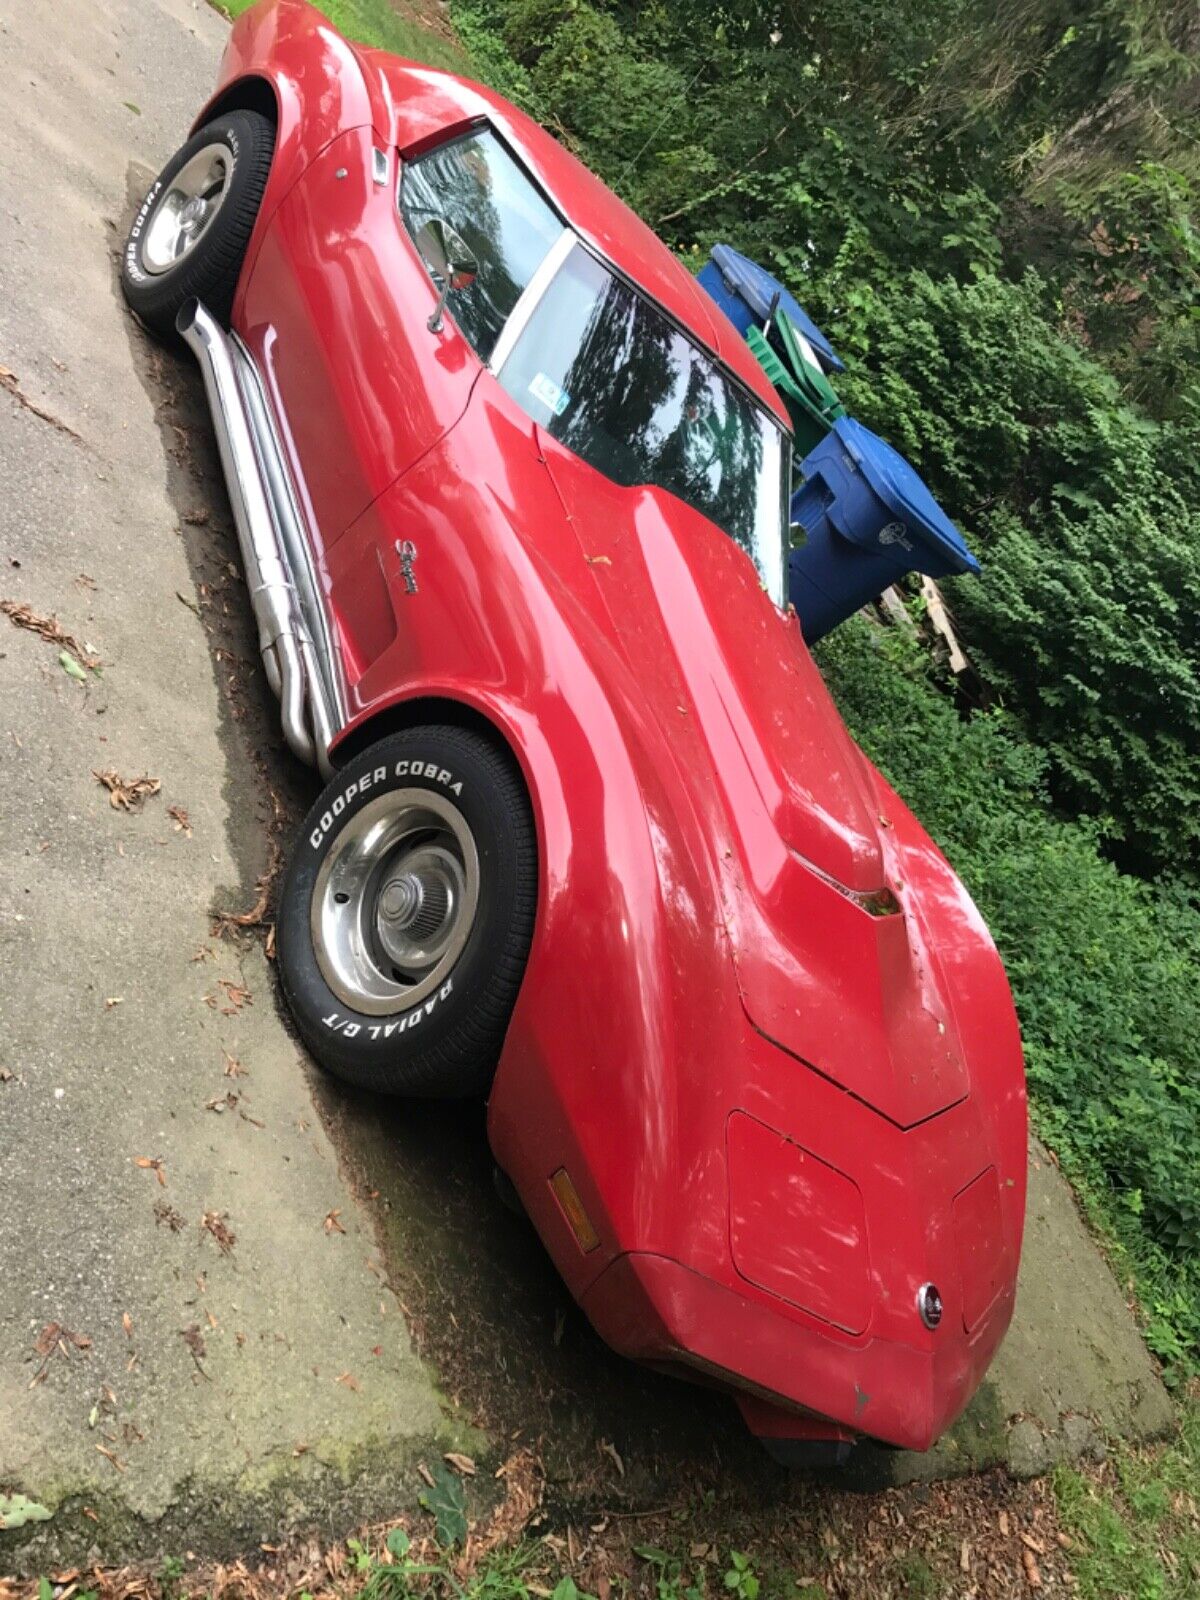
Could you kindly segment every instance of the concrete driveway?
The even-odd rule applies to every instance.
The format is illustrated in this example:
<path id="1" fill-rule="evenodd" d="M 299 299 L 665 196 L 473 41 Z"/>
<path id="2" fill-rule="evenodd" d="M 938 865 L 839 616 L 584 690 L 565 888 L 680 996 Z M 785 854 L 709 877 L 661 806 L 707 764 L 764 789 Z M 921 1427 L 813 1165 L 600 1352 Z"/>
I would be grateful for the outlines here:
<path id="1" fill-rule="evenodd" d="M 155 350 L 124 313 L 111 261 L 132 161 L 158 168 L 210 91 L 227 24 L 206 5 L 177 0 L 28 0 L 0 8 L 0 64 L 8 107 L 0 164 L 0 597 L 51 615 L 104 665 L 81 684 L 60 665 L 60 647 L 0 616 L 0 1195 L 0 1490 L 20 1486 L 57 1514 L 46 1535 L 72 1524 L 106 1550 L 202 1542 L 210 1518 L 224 1541 L 267 1537 L 286 1518 L 388 1509 L 405 1462 L 443 1427 L 441 1408 L 382 1275 L 374 1240 L 310 1101 L 309 1068 L 281 1024 L 261 940 L 212 937 L 210 907 L 250 908 L 266 859 L 273 786 L 292 813 L 307 803 L 306 778 L 283 759 L 258 672 L 225 508 L 192 368 Z M 135 813 L 113 808 L 94 771 L 161 782 Z M 66 1330 L 39 1353 L 43 1329 Z"/>
<path id="2" fill-rule="evenodd" d="M 65 668 L 73 649 L 0 617 L 0 1498 L 20 1489 L 50 1512 L 22 1559 L 231 1549 L 273 1539 L 288 1525 L 342 1528 L 413 1498 L 415 1461 L 470 1438 L 465 1417 L 496 1439 L 536 1436 L 565 1496 L 617 1446 L 624 1503 L 687 1495 L 702 1469 L 753 1478 L 772 1471 L 745 1438 L 727 1401 L 633 1369 L 605 1352 L 563 1292 L 531 1235 L 494 1203 L 480 1118 L 461 1109 L 391 1107 L 320 1084 L 285 1028 L 260 934 L 214 937 L 212 907 L 250 908 L 272 849 L 311 799 L 313 781 L 284 755 L 260 671 L 197 375 L 185 359 L 152 346 L 122 309 L 112 257 L 133 200 L 182 137 L 211 84 L 227 24 L 198 0 L 27 0 L 0 8 L 0 69 L 8 107 L 0 158 L 0 597 L 58 623 L 99 670 Z M 973 1411 L 932 1461 L 886 1456 L 892 1475 L 1004 1461 L 1023 1471 L 1095 1445 L 1104 1429 L 1151 1434 L 1171 1412 L 1117 1290 L 1054 1168 L 1037 1152 L 1018 1324 Z M 114 807 L 98 772 L 159 783 L 134 811 Z M 453 1401 L 443 1404 L 413 1346 L 408 1321 Z"/>

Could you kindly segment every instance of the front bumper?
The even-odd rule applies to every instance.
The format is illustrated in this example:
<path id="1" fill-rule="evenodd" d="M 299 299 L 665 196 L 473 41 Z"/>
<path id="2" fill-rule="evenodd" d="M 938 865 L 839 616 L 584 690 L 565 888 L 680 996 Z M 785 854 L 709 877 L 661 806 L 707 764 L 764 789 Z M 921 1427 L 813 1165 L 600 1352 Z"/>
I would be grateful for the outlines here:
<path id="1" fill-rule="evenodd" d="M 666 1257 L 633 1252 L 616 1258 L 590 1287 L 581 1304 L 605 1341 L 630 1358 L 698 1371 L 731 1387 L 903 1448 L 924 1451 L 953 1423 L 974 1393 L 1010 1322 L 1016 1290 L 1008 1285 L 970 1336 L 957 1323 L 931 1332 L 920 1346 L 869 1336 L 856 1341 L 788 1316 L 782 1306 L 737 1292 Z"/>

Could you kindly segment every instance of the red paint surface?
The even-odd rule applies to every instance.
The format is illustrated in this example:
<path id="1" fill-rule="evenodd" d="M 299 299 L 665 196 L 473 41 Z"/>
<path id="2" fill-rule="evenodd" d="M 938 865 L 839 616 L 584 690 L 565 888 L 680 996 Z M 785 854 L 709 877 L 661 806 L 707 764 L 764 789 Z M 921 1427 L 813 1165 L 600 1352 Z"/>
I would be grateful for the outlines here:
<path id="1" fill-rule="evenodd" d="M 735 1111 L 727 1124 L 727 1146 L 731 1255 L 738 1272 L 749 1282 L 848 1333 L 861 1334 L 869 1323 L 873 1298 L 865 1210 L 861 1193 L 854 1181 L 773 1128 Z"/>
<path id="2" fill-rule="evenodd" d="M 261 365 L 317 537 L 319 568 L 343 647 L 351 736 L 403 701 L 454 700 L 483 716 L 518 759 L 532 798 L 540 845 L 540 901 L 531 953 L 488 1108 L 491 1143 L 569 1285 L 603 1334 L 628 1355 L 718 1375 L 846 1428 L 922 1449 L 959 1413 L 981 1378 L 1011 1316 L 1024 1212 L 1026 1119 L 1020 1040 L 1004 971 L 980 916 L 939 851 L 850 739 L 791 618 L 769 601 L 748 558 L 719 530 L 663 492 L 616 487 L 540 432 L 481 366 L 448 320 L 440 336 L 426 328 L 434 293 L 396 215 L 393 186 L 368 181 L 370 146 L 409 152 L 481 116 L 493 122 L 557 199 L 570 221 L 779 409 L 762 373 L 668 251 L 558 145 L 498 98 L 446 75 L 349 48 L 300 0 L 275 0 L 234 25 L 221 87 L 258 74 L 274 83 L 281 119 L 277 161 L 235 309 L 235 324 Z M 565 1166 L 601 1241 L 582 1253 L 547 1183 Z M 946 1313 L 934 1333 L 917 1316 L 918 1289 L 937 1283 Z M 846 894 L 885 889 L 900 911 L 875 918 Z M 414 542 L 418 593 L 406 591 L 396 541 Z M 731 1160 L 764 1166 L 756 1192 L 731 1179 Z"/>

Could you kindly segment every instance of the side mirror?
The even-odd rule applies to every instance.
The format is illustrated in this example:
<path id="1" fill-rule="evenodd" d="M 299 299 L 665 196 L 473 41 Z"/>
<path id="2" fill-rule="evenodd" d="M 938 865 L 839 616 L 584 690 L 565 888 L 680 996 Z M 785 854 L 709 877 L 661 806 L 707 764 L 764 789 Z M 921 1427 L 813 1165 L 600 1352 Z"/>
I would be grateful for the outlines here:
<path id="1" fill-rule="evenodd" d="M 432 275 L 441 281 L 441 290 L 436 307 L 428 322 L 429 331 L 438 332 L 442 326 L 445 303 L 450 292 L 466 288 L 475 281 L 478 273 L 477 258 L 455 230 L 443 218 L 433 218 L 422 225 L 415 236 L 417 248 Z"/>

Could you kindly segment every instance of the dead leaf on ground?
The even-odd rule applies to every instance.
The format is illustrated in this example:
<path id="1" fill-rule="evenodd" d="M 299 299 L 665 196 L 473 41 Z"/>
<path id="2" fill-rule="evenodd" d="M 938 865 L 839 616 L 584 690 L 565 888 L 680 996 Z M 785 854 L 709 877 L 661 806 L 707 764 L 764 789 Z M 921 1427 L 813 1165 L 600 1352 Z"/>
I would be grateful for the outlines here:
<path id="1" fill-rule="evenodd" d="M 122 1312 L 122 1324 L 123 1330 L 127 1338 L 132 1338 L 134 1327 L 133 1321 L 128 1312 Z"/>
<path id="2" fill-rule="evenodd" d="M 217 935 L 227 928 L 248 928 L 259 927 L 266 921 L 274 886 L 282 861 L 282 853 L 277 840 L 272 836 L 269 841 L 269 857 L 267 866 L 256 882 L 257 899 L 248 911 L 241 913 L 218 910 L 213 911 L 213 933 Z M 277 824 L 280 816 L 278 802 L 275 802 Z"/>
<path id="3" fill-rule="evenodd" d="M 355 1392 L 360 1391 L 360 1385 L 358 1381 L 351 1373 L 347 1371 L 339 1375 L 334 1381 Z"/>
<path id="4" fill-rule="evenodd" d="M 227 1226 L 228 1213 L 209 1211 L 203 1214 L 200 1225 L 202 1230 L 208 1232 L 216 1242 L 222 1254 L 230 1254 L 236 1242 L 236 1236 Z"/>
<path id="5" fill-rule="evenodd" d="M 1033 1552 L 1025 1546 L 1022 1550 L 1022 1558 L 1026 1581 L 1031 1589 L 1040 1589 L 1042 1585 L 1042 1580 L 1039 1568 Z"/>
<path id="6" fill-rule="evenodd" d="M 56 645 L 70 652 L 80 666 L 94 671 L 102 665 L 101 660 L 79 643 L 70 633 L 63 629 L 54 615 L 37 614 L 28 603 L 5 599 L 0 601 L 0 613 L 7 615 L 14 625 L 35 633 L 46 642 Z"/>
<path id="7" fill-rule="evenodd" d="M 58 1322 L 46 1324 L 39 1336 L 36 1346 L 39 1354 L 48 1353 L 57 1346 L 65 1351 L 68 1344 L 81 1351 L 90 1350 L 93 1342 L 89 1336 L 72 1331 Z"/>
<path id="8" fill-rule="evenodd" d="M 229 1078 L 236 1078 L 249 1075 L 248 1071 L 238 1058 L 223 1050 L 222 1053 L 225 1059 L 224 1075 Z"/>
<path id="9" fill-rule="evenodd" d="M 29 1386 L 31 1388 L 43 1381 L 50 1362 L 56 1352 L 69 1361 L 72 1348 L 85 1355 L 92 1347 L 92 1341 L 89 1336 L 72 1331 L 56 1321 L 44 1325 L 34 1345 L 34 1353 L 40 1363 Z"/>
<path id="10" fill-rule="evenodd" d="M 6 1067 L 0 1066 L 0 1083 L 5 1083 L 15 1081 L 16 1075 L 10 1068 Z"/>
<path id="11" fill-rule="evenodd" d="M 200 945 L 189 961 L 194 964 L 203 962 L 209 959 L 215 959 L 215 953 L 211 947 L 206 945 Z"/>
<path id="12" fill-rule="evenodd" d="M 101 1445 L 97 1445 L 96 1450 L 109 1461 L 118 1472 L 123 1472 L 127 1469 L 125 1465 L 114 1452 Z"/>
<path id="13" fill-rule="evenodd" d="M 601 1452 L 608 1455 L 614 1463 L 620 1476 L 625 1476 L 625 1469 L 623 1461 L 614 1444 L 606 1440 L 600 1440 L 598 1447 Z"/>
<path id="14" fill-rule="evenodd" d="M 130 779 L 123 779 L 113 768 L 102 771 L 93 770 L 93 776 L 109 793 L 110 807 L 131 812 L 140 810 L 146 798 L 158 795 L 161 790 L 161 780 L 145 775 Z"/>
<path id="15" fill-rule="evenodd" d="M 445 1452 L 444 1459 L 461 1474 L 467 1476 L 474 1476 L 476 1472 L 476 1465 L 473 1459 L 464 1454 L 456 1452 Z"/>
<path id="16" fill-rule="evenodd" d="M 328 1212 L 324 1220 L 323 1227 L 327 1235 L 336 1232 L 344 1235 L 346 1231 L 339 1221 L 340 1215 L 340 1207 Z"/>
<path id="17" fill-rule="evenodd" d="M 180 1330 L 181 1336 L 191 1355 L 197 1369 L 205 1378 L 209 1377 L 202 1364 L 206 1354 L 206 1342 L 198 1324 L 193 1324 L 188 1327 Z"/>
<path id="18" fill-rule="evenodd" d="M 167 815 L 173 820 L 176 832 L 181 832 L 188 838 L 192 838 L 192 828 L 187 810 L 179 805 L 173 804 L 167 807 Z"/>
<path id="19" fill-rule="evenodd" d="M 153 1171 L 161 1187 L 166 1187 L 167 1183 L 164 1164 L 162 1158 L 143 1157 L 134 1158 L 134 1164 L 140 1169 Z"/>
<path id="20" fill-rule="evenodd" d="M 125 1002 L 122 996 L 113 996 L 111 997 L 105 997 L 104 1004 L 106 1010 L 111 1010 Z"/>
<path id="21" fill-rule="evenodd" d="M 155 1202 L 154 1211 L 155 1220 L 157 1224 L 167 1226 L 171 1232 L 178 1233 L 185 1227 L 185 1218 L 165 1200 L 161 1199 Z"/>
<path id="22" fill-rule="evenodd" d="M 220 1114 L 237 1106 L 239 1097 L 236 1093 L 229 1091 L 223 1095 L 214 1097 L 205 1103 L 205 1109 Z"/>
<path id="23" fill-rule="evenodd" d="M 204 996 L 204 1003 L 212 1009 L 217 1010 L 225 1017 L 238 1015 L 244 1006 L 253 1004 L 251 990 L 228 979 L 220 979 L 218 983 L 218 989 L 224 990 L 224 997 L 215 990 L 210 992 Z M 222 997 L 227 1002 L 223 1006 Z"/>

